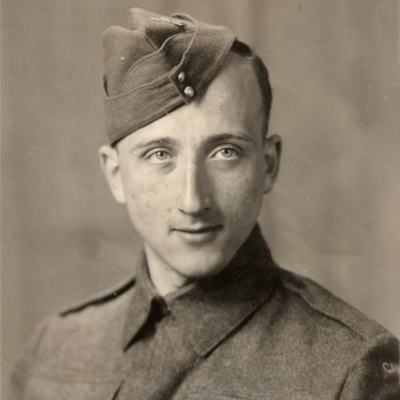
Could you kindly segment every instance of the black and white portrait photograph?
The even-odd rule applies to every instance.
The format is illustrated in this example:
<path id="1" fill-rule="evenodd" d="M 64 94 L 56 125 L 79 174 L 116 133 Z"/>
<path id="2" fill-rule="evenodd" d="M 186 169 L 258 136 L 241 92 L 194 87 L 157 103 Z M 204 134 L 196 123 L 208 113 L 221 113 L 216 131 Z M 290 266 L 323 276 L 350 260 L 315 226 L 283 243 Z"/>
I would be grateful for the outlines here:
<path id="1" fill-rule="evenodd" d="M 322 400 L 400 400 L 399 367 L 400 308 L 400 61 L 399 1 L 392 0 L 116 0 L 3 0 L 1 4 L 1 254 L 2 398 L 9 400 Z"/>

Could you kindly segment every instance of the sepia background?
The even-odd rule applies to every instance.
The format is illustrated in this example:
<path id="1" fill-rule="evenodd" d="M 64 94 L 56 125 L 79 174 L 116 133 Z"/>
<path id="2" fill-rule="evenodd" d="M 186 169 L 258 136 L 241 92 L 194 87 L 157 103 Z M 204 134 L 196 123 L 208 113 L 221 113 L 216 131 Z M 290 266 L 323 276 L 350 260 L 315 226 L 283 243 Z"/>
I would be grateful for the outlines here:
<path id="1" fill-rule="evenodd" d="M 178 1 L 90 0 L 2 0 L 2 357 L 3 379 L 8 380 L 9 371 L 34 325 L 45 315 L 111 286 L 131 273 L 133 256 L 139 242 L 124 208 L 114 203 L 98 166 L 97 148 L 106 141 L 102 108 L 102 73 L 101 34 L 109 25 L 126 25 L 128 9 L 135 5 L 160 13 L 186 12 L 201 20 L 230 27 L 262 56 L 268 67 L 274 95 L 270 132 L 283 137 L 283 154 L 281 171 L 273 192 L 266 197 L 260 222 L 276 260 L 284 267 L 312 278 L 398 335 L 400 331 L 399 305 L 400 301 L 400 163 L 399 10 L 397 1 L 351 0 L 289 0 L 184 0 Z"/>

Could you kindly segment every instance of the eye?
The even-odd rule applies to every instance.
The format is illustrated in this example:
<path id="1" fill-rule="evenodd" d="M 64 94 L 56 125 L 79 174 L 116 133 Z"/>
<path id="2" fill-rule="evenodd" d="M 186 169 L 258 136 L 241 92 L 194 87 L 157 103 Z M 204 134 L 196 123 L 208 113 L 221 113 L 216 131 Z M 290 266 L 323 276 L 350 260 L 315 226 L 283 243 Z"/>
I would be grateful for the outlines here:
<path id="1" fill-rule="evenodd" d="M 221 159 L 233 159 L 239 156 L 239 152 L 235 149 L 233 148 L 227 147 L 221 149 L 214 154 L 214 158 Z"/>
<path id="2" fill-rule="evenodd" d="M 162 160 L 166 160 L 168 157 L 168 153 L 164 151 L 158 151 L 153 154 L 157 159 Z"/>
<path id="3" fill-rule="evenodd" d="M 153 163 L 161 163 L 169 160 L 172 159 L 172 155 L 168 152 L 164 150 L 158 150 L 151 152 L 147 155 L 146 159 L 152 162 Z"/>

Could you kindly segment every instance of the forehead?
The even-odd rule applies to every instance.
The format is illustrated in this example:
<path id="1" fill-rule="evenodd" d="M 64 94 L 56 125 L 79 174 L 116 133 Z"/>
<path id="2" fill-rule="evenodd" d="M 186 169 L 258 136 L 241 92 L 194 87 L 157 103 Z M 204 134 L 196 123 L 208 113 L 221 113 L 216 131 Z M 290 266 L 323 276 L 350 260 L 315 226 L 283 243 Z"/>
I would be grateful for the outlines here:
<path id="1" fill-rule="evenodd" d="M 201 93 L 189 104 L 182 107 L 127 136 L 120 142 L 133 143 L 148 138 L 152 139 L 160 135 L 171 134 L 181 137 L 186 136 L 191 132 L 198 138 L 213 134 L 225 133 L 229 131 L 246 131 L 260 138 L 264 118 L 262 98 L 261 92 L 256 75 L 251 65 L 250 61 L 232 52 L 229 57 L 206 90 Z"/>

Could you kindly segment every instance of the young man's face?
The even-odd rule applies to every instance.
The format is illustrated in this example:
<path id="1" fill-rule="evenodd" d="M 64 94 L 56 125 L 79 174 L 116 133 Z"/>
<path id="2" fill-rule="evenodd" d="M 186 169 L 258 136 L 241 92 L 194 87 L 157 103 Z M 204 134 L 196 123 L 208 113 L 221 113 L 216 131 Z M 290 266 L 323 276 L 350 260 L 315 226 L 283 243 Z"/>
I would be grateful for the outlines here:
<path id="1" fill-rule="evenodd" d="M 263 114 L 261 94 L 254 72 L 249 64 L 236 55 L 232 55 L 229 61 L 201 97 L 127 136 L 118 143 L 117 151 L 105 145 L 101 150 L 103 167 L 115 198 L 126 205 L 133 224 L 143 239 L 151 274 L 160 268 L 186 278 L 193 279 L 217 274 L 225 267 L 248 236 L 258 217 L 264 193 L 270 190 L 278 169 L 277 137 L 272 137 L 263 144 Z"/>

